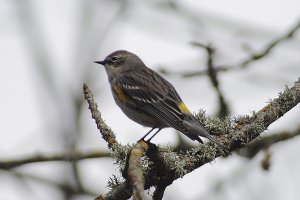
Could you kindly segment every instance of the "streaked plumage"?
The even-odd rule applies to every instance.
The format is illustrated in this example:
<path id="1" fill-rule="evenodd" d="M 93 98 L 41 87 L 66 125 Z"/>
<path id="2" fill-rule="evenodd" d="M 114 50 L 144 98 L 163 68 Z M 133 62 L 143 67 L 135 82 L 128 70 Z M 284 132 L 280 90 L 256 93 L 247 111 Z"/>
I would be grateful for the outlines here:
<path id="1" fill-rule="evenodd" d="M 223 148 L 227 149 L 206 131 L 200 123 L 195 118 L 187 108 L 173 86 L 165 79 L 157 73 L 146 66 L 138 56 L 126 51 L 116 51 L 105 58 L 105 60 L 96 62 L 105 66 L 105 67 L 111 87 L 114 98 L 116 102 L 123 112 L 132 120 L 144 126 L 161 129 L 167 127 L 172 127 L 184 134 L 192 140 L 196 140 L 202 143 L 202 141 L 199 136 L 205 137 L 211 140 Z"/>

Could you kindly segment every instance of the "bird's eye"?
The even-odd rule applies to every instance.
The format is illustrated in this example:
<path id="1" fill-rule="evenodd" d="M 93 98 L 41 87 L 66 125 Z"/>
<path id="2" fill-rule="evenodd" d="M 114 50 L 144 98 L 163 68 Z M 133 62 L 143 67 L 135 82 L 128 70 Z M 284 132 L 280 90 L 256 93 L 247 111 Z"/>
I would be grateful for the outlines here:
<path id="1" fill-rule="evenodd" d="M 118 58 L 119 57 L 113 56 L 112 59 L 112 61 L 116 61 Z"/>

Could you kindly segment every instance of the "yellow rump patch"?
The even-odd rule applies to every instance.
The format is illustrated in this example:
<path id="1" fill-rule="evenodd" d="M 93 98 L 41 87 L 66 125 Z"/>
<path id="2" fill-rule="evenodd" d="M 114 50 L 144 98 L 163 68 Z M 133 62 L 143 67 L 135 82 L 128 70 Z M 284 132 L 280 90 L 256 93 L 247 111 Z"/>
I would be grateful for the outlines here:
<path id="1" fill-rule="evenodd" d="M 123 102 L 126 102 L 127 100 L 127 99 L 122 90 L 120 86 L 116 85 L 115 84 L 113 88 L 115 92 L 118 99 L 119 100 Z"/>
<path id="2" fill-rule="evenodd" d="M 192 114 L 183 102 L 180 102 L 178 105 L 178 106 L 181 111 L 182 112 L 186 114 Z"/>

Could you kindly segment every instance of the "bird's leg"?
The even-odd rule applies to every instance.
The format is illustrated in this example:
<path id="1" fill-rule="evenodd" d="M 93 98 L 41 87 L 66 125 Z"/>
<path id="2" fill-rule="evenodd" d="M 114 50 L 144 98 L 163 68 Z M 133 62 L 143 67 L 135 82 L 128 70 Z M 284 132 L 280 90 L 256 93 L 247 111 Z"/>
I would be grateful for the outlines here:
<path id="1" fill-rule="evenodd" d="M 146 137 L 157 127 L 155 127 L 153 128 L 144 135 L 139 141 L 142 140 L 146 139 L 144 138 Z"/>
<path id="2" fill-rule="evenodd" d="M 147 140 L 147 142 L 151 142 L 149 141 L 162 129 L 160 128 Z"/>

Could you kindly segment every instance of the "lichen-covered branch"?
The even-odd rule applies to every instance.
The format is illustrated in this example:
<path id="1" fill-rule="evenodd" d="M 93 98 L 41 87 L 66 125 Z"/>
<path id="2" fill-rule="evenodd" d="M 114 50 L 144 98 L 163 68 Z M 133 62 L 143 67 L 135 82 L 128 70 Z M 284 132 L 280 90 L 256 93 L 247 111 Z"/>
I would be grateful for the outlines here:
<path id="1" fill-rule="evenodd" d="M 132 195 L 132 189 L 129 183 L 125 181 L 124 182 L 115 187 L 109 192 L 105 195 L 106 196 L 101 195 L 94 200 L 125 200 L 129 199 Z"/>
<path id="2" fill-rule="evenodd" d="M 280 93 L 278 97 L 270 101 L 271 102 L 259 111 L 249 116 L 241 116 L 232 121 L 229 129 L 228 124 L 226 121 L 224 128 L 220 127 L 220 132 L 225 134 L 220 135 L 222 142 L 232 150 L 243 148 L 250 142 L 257 138 L 260 134 L 266 130 L 269 125 L 277 120 L 294 107 L 299 104 L 300 100 L 300 79 L 295 82 L 294 86 L 290 88 L 286 88 L 284 92 Z M 212 161 L 221 156 L 226 156 L 223 151 L 222 151 L 212 143 L 209 142 L 182 153 L 168 152 L 159 150 L 160 158 L 163 158 L 164 167 L 169 169 L 166 178 L 156 170 L 150 167 L 144 174 L 147 184 L 146 188 L 153 186 L 157 187 L 159 179 L 170 179 L 167 181 L 171 182 L 189 173 L 203 165 Z M 110 190 L 109 196 L 118 195 L 113 192 L 129 193 L 129 188 L 124 186 L 125 182 L 114 189 L 114 192 Z M 216 128 L 214 125 L 208 124 L 206 128 Z"/>
<path id="3" fill-rule="evenodd" d="M 144 184 L 145 182 L 141 163 L 141 159 L 145 154 L 148 149 L 148 145 L 145 141 L 141 140 L 136 143 L 128 154 L 127 165 L 126 169 L 127 173 L 127 179 L 131 186 L 133 191 L 133 200 L 143 200 L 144 198 Z"/>
<path id="4" fill-rule="evenodd" d="M 147 155 L 149 158 L 154 164 L 155 169 L 157 174 L 159 178 L 155 177 L 149 180 L 146 181 L 150 183 L 155 183 L 155 190 L 153 194 L 153 200 L 161 200 L 163 197 L 164 192 L 167 186 L 171 185 L 173 181 L 172 174 L 173 176 L 173 171 L 168 165 L 163 157 L 163 156 L 155 144 L 150 143 L 149 146 L 149 150 L 147 151 Z"/>
<path id="5" fill-rule="evenodd" d="M 271 102 L 259 111 L 251 116 L 245 116 L 237 118 L 233 123 L 232 128 L 225 132 L 227 134 L 223 138 L 223 144 L 227 145 L 232 150 L 241 148 L 246 146 L 250 142 L 256 138 L 264 131 L 268 128 L 268 126 L 294 107 L 300 102 L 300 79 L 290 88 L 286 88 L 284 92 L 280 93 L 278 98 L 273 99 Z M 180 177 L 209 162 L 222 155 L 222 152 L 220 152 L 209 143 L 199 146 L 199 147 L 185 153 L 186 154 L 179 155 L 182 166 L 181 171 L 177 172 L 175 177 Z M 175 160 L 171 159 L 175 164 Z"/>
<path id="6" fill-rule="evenodd" d="M 100 131 L 104 140 L 108 143 L 108 147 L 112 149 L 113 150 L 115 145 L 116 146 L 119 145 L 119 144 L 116 139 L 115 135 L 112 130 L 108 127 L 104 121 L 101 116 L 101 114 L 97 108 L 98 107 L 96 103 L 93 98 L 93 96 L 87 85 L 84 82 L 83 87 L 84 96 L 87 101 L 89 105 L 89 108 L 95 121 L 97 125 L 97 127 Z"/>

